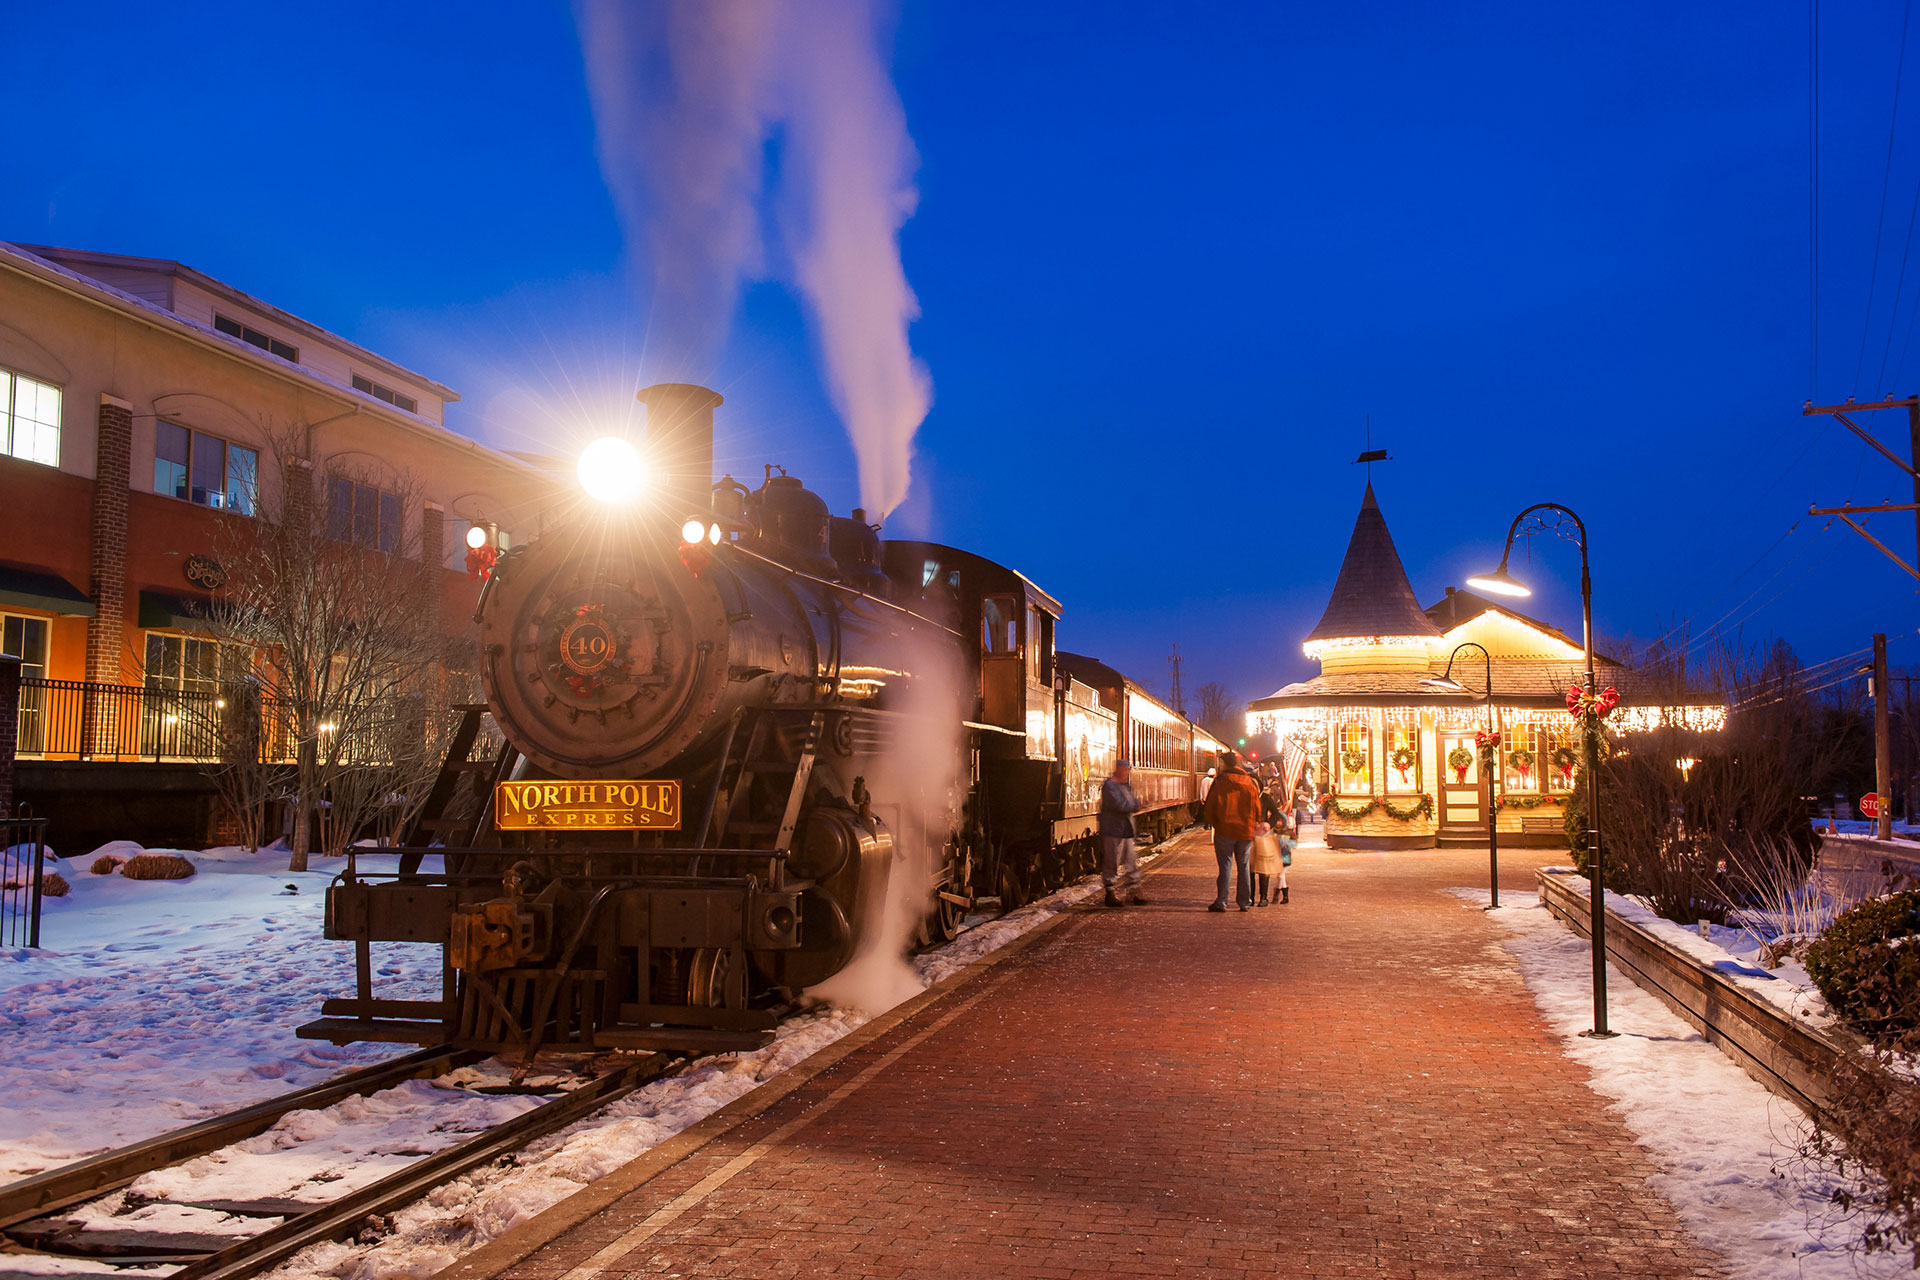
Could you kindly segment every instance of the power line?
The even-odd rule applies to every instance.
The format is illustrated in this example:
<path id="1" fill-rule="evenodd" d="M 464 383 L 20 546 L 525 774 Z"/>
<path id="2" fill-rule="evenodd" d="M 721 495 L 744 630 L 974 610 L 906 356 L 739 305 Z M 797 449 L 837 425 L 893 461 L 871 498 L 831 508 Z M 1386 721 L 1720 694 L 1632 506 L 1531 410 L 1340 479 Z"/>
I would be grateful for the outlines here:
<path id="1" fill-rule="evenodd" d="M 1831 528 L 1834 521 L 1830 519 L 1791 556 L 1764 580 L 1759 583 L 1750 593 L 1691 641 L 1682 654 L 1689 654 L 1724 630 L 1727 624 L 1739 613 L 1741 622 L 1767 603 L 1771 603 L 1773 596 L 1754 609 L 1742 612 L 1747 604 L 1775 581 L 1803 555 L 1818 543 L 1821 535 Z M 1813 567 L 1824 561 L 1824 557 L 1799 575 L 1803 577 Z"/>
<path id="2" fill-rule="evenodd" d="M 1803 520 L 1796 520 L 1779 538 L 1738 575 L 1728 581 L 1702 604 L 1702 608 L 1710 606 L 1752 571 L 1797 530 Z M 1648 643 L 1649 649 L 1688 627 L 1691 622 L 1689 617 Z"/>
<path id="3" fill-rule="evenodd" d="M 1810 399 L 1817 395 L 1818 375 L 1818 120 L 1818 0 L 1809 0 L 1809 297 L 1810 351 L 1809 355 Z"/>
<path id="4" fill-rule="evenodd" d="M 1911 0 L 1907 1 L 1903 16 L 1886 158 L 1883 169 L 1883 180 L 1876 223 L 1876 237 L 1870 277 L 1870 288 L 1853 385 L 1854 393 L 1859 393 L 1859 379 L 1867 343 L 1877 285 L 1877 272 L 1884 227 L 1884 219 L 1897 126 L 1898 108 L 1903 81 L 1904 61 L 1911 11 Z M 1889 319 L 1889 343 L 1897 315 L 1898 296 L 1896 292 L 1894 316 Z"/>

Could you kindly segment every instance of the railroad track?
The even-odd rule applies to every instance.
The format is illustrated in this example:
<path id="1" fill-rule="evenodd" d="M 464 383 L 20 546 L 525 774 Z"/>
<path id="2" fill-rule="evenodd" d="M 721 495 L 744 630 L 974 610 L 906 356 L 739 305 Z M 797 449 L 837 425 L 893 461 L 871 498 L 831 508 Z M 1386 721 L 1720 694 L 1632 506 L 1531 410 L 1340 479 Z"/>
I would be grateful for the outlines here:
<path id="1" fill-rule="evenodd" d="M 60 1258 L 63 1273 L 102 1276 L 132 1268 L 172 1267 L 167 1280 L 230 1280 L 260 1274 L 313 1244 L 353 1237 L 374 1221 L 419 1199 L 432 1188 L 555 1131 L 649 1083 L 679 1070 L 690 1060 L 685 1055 L 651 1054 L 574 1084 L 536 1090 L 556 1095 L 513 1117 L 320 1204 L 271 1199 L 203 1205 L 169 1199 L 142 1202 L 186 1210 L 213 1210 L 222 1220 L 223 1239 L 215 1240 L 186 1229 L 141 1231 L 136 1213 L 127 1225 L 101 1230 L 101 1219 L 70 1218 L 130 1187 L 138 1179 L 265 1132 L 294 1112 L 324 1108 L 422 1078 L 435 1078 L 485 1060 L 486 1054 L 430 1048 L 0 1188 L 0 1229 L 6 1240 L 0 1255 L 0 1280 L 44 1280 L 47 1271 L 28 1262 L 8 1265 L 13 1257 Z M 468 1090 L 454 1084 L 449 1095 L 505 1092 L 494 1088 Z M 258 1221 L 259 1230 L 247 1231 L 247 1219 Z"/>

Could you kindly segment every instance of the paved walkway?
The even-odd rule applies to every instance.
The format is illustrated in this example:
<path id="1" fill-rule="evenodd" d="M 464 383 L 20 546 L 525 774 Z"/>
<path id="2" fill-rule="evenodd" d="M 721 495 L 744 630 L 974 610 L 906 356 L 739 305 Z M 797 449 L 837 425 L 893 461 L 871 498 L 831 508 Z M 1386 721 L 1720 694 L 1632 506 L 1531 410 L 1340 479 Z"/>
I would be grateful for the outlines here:
<path id="1" fill-rule="evenodd" d="M 505 1272 L 526 1280 L 633 1276 L 1029 1277 L 1068 1280 L 1091 1276 L 1680 1277 L 1723 1275 L 1646 1183 L 1652 1167 L 1558 1049 L 1488 922 L 1442 890 L 1485 881 L 1485 853 L 1346 854 L 1303 850 L 1294 871 L 1292 904 L 1223 915 L 1205 913 L 1214 871 L 1210 849 L 1189 838 L 1148 879 L 1151 907 L 1081 915 L 804 1084 L 799 1089 Z M 1533 866 L 1559 855 L 1513 851 L 1503 857 L 1505 891 L 1530 895 Z"/>

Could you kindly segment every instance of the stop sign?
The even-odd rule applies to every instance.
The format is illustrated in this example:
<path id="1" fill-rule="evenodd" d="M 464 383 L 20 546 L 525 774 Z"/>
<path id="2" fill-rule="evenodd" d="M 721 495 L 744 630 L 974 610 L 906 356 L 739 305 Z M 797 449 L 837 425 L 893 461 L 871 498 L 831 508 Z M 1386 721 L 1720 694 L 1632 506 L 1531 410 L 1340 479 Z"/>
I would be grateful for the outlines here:
<path id="1" fill-rule="evenodd" d="M 1875 819 L 1879 816 L 1880 804 L 1880 797 L 1874 793 L 1870 793 L 1861 797 L 1858 803 L 1861 812 L 1867 819 Z"/>

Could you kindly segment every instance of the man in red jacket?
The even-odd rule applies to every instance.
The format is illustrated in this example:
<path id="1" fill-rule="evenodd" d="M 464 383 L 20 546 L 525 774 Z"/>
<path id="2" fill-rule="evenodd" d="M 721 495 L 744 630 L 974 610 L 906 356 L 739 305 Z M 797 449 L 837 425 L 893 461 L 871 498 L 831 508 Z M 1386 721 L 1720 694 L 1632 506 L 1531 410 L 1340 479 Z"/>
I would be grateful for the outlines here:
<path id="1" fill-rule="evenodd" d="M 1203 805 L 1202 822 L 1212 830 L 1218 870 L 1216 901 L 1208 909 L 1214 912 L 1226 912 L 1230 872 L 1235 872 L 1236 902 L 1242 912 L 1249 910 L 1253 900 L 1250 855 L 1257 824 L 1261 821 L 1261 794 L 1257 782 L 1245 770 L 1236 751 L 1225 750 L 1220 753 L 1220 767 Z"/>

